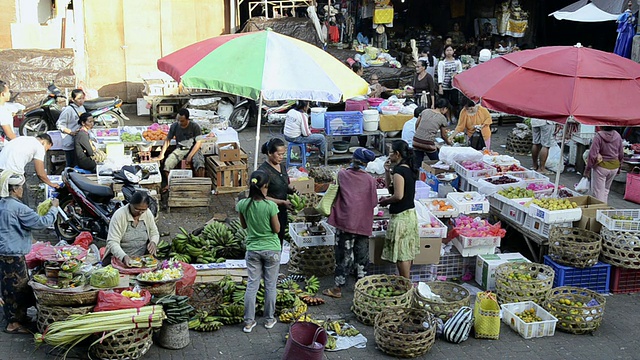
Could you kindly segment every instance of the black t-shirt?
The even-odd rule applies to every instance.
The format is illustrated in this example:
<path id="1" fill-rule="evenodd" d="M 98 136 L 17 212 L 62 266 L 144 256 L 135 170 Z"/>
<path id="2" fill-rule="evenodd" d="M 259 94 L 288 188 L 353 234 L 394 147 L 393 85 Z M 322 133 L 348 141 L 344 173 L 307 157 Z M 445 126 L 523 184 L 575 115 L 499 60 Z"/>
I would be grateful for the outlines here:
<path id="1" fill-rule="evenodd" d="M 277 199 L 283 200 L 287 199 L 288 192 L 289 180 L 285 165 L 282 162 L 280 165 L 282 171 L 279 172 L 272 166 L 267 162 L 263 162 L 259 167 L 259 169 L 265 171 L 269 176 L 269 186 L 267 196 Z"/>
<path id="2" fill-rule="evenodd" d="M 173 123 L 170 128 L 167 138 L 171 139 L 175 137 L 177 143 L 184 147 L 191 147 L 195 141 L 185 141 L 188 140 L 194 139 L 198 136 L 203 134 L 198 124 L 190 121 L 186 128 L 182 128 L 178 122 Z"/>
<path id="3" fill-rule="evenodd" d="M 406 210 L 414 208 L 415 188 L 416 177 L 413 171 L 408 167 L 402 165 L 398 165 L 393 168 L 393 173 L 401 175 L 404 179 L 404 195 L 402 199 L 398 202 L 390 204 L 389 210 L 391 214 L 397 214 L 402 212 Z M 389 191 L 393 194 L 394 190 L 392 186 Z"/>

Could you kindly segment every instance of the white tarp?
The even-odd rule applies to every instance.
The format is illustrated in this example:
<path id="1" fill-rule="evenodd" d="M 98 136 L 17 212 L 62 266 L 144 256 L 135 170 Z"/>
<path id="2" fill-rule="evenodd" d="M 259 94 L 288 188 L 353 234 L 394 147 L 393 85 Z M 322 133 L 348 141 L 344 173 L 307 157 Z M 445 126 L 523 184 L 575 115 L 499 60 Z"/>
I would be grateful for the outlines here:
<path id="1" fill-rule="evenodd" d="M 582 0 L 550 14 L 548 16 L 553 16 L 559 20 L 566 20 L 584 22 L 594 22 L 613 21 L 617 20 L 619 14 L 613 14 L 602 10 L 592 2 Z"/>

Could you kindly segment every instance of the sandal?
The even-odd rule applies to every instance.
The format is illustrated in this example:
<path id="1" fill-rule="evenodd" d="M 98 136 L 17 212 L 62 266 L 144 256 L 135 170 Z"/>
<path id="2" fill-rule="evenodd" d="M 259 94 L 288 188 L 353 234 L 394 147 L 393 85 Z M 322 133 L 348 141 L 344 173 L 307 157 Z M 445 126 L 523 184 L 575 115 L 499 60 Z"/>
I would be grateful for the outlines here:
<path id="1" fill-rule="evenodd" d="M 334 298 L 341 298 L 342 296 L 341 292 L 336 292 L 332 291 L 335 289 L 325 289 L 322 293 L 327 296 Z"/>
<path id="2" fill-rule="evenodd" d="M 3 331 L 8 334 L 32 334 L 27 329 L 22 326 L 19 326 L 12 330 L 8 330 L 8 328 L 5 328 Z"/>

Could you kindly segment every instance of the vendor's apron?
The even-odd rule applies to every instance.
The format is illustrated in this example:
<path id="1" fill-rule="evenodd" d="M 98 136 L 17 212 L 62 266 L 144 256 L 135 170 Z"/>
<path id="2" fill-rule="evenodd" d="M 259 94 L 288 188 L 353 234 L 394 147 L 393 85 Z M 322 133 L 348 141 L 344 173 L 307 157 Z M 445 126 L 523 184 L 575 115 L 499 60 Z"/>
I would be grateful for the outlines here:
<path id="1" fill-rule="evenodd" d="M 127 229 L 120 244 L 123 251 L 130 257 L 139 257 L 145 255 L 147 252 L 147 245 L 149 238 L 144 220 L 143 222 L 141 219 L 135 227 L 131 221 L 127 226 Z"/>

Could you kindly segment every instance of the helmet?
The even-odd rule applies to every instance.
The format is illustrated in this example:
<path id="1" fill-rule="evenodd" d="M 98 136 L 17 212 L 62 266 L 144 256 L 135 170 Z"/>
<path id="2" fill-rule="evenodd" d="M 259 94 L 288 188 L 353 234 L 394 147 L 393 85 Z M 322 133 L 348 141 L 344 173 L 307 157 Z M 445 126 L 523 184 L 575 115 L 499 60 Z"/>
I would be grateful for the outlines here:
<path id="1" fill-rule="evenodd" d="M 492 59 L 492 54 L 490 50 L 486 49 L 482 49 L 479 54 L 478 61 L 479 63 L 483 63 Z"/>

